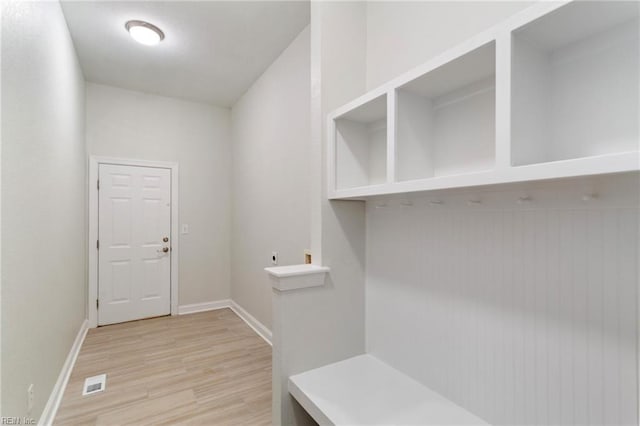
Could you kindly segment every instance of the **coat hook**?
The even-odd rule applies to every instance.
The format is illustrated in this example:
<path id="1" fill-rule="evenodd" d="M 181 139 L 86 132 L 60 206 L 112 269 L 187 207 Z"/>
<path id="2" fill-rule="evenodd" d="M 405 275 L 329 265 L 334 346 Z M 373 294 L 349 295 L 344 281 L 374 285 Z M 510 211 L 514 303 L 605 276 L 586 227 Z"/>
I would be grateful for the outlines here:
<path id="1" fill-rule="evenodd" d="M 523 204 L 528 203 L 532 200 L 530 196 L 522 196 L 517 199 L 517 203 L 519 204 Z"/>
<path id="2" fill-rule="evenodd" d="M 376 209 L 380 209 L 388 207 L 386 203 L 379 203 L 381 204 L 376 204 L 375 207 Z"/>
<path id="3" fill-rule="evenodd" d="M 400 202 L 401 206 L 405 207 L 409 207 L 413 206 L 413 203 L 411 201 L 407 200 Z"/>
<path id="4" fill-rule="evenodd" d="M 432 200 L 428 202 L 430 203 L 429 204 L 433 206 L 443 205 L 443 201 L 439 200 Z"/>
<path id="5" fill-rule="evenodd" d="M 467 201 L 467 204 L 471 206 L 472 205 L 478 205 L 482 204 L 482 201 L 478 199 L 471 199 Z"/>
<path id="6" fill-rule="evenodd" d="M 582 201 L 587 202 L 598 198 L 598 194 L 594 193 L 584 193 L 582 197 Z"/>

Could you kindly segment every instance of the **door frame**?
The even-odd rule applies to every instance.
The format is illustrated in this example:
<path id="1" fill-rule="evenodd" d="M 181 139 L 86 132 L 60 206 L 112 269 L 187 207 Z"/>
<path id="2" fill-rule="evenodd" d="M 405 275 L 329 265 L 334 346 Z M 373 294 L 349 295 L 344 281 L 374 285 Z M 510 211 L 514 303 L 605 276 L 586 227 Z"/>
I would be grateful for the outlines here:
<path id="1" fill-rule="evenodd" d="M 171 245 L 170 280 L 170 312 L 172 316 L 178 315 L 179 261 L 179 168 L 177 162 L 170 162 L 128 159 L 98 156 L 89 156 L 88 205 L 88 276 L 87 311 L 89 327 L 94 328 L 98 326 L 98 310 L 96 304 L 98 296 L 98 251 L 97 247 L 98 235 L 98 190 L 97 185 L 99 173 L 99 166 L 103 164 L 171 169 L 171 233 L 170 237 Z"/>

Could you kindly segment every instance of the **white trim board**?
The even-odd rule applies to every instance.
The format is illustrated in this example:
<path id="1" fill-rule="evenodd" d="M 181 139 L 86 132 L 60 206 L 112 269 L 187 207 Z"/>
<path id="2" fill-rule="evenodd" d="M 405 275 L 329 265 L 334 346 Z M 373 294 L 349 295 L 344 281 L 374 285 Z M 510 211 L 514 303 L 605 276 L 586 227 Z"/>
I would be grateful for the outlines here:
<path id="1" fill-rule="evenodd" d="M 46 426 L 52 425 L 56 415 L 71 374 L 81 348 L 89 328 L 88 322 L 85 318 L 81 325 L 75 340 L 72 346 L 50 395 L 48 400 L 39 420 L 38 424 Z"/>
<path id="2" fill-rule="evenodd" d="M 260 322 L 242 307 L 234 301 L 232 299 L 230 309 L 235 313 L 261 337 L 270 345 L 272 346 L 272 331 Z"/>
<path id="3" fill-rule="evenodd" d="M 222 300 L 199 303 L 178 306 L 178 315 L 184 315 L 215 310 L 227 308 L 231 307 L 231 299 L 226 299 Z"/>
<path id="4" fill-rule="evenodd" d="M 179 172 L 178 163 L 157 161 L 128 159 L 94 156 L 89 157 L 89 218 L 88 257 L 89 277 L 87 307 L 89 327 L 94 329 L 98 324 L 98 315 L 96 303 L 98 296 L 98 256 L 96 244 L 98 237 L 98 192 L 96 183 L 98 179 L 99 164 L 111 164 L 129 166 L 167 168 L 171 170 L 171 285 L 170 297 L 171 299 L 170 310 L 171 315 L 178 315 L 179 259 Z"/>
<path id="5" fill-rule="evenodd" d="M 224 300 L 206 302 L 179 306 L 178 311 L 180 315 L 185 315 L 227 308 L 231 309 L 242 320 L 257 334 L 270 345 L 272 345 L 272 331 L 254 317 L 236 302 L 231 299 L 222 299 Z"/>

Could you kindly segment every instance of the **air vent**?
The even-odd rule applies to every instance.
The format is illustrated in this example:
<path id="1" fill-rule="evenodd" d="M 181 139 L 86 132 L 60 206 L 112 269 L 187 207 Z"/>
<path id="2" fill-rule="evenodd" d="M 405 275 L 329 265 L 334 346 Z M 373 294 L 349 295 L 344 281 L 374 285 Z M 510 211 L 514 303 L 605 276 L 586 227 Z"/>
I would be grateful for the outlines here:
<path id="1" fill-rule="evenodd" d="M 101 375 L 94 376 L 85 379 L 82 396 L 89 395 L 100 392 L 104 390 L 106 386 L 106 373 Z"/>

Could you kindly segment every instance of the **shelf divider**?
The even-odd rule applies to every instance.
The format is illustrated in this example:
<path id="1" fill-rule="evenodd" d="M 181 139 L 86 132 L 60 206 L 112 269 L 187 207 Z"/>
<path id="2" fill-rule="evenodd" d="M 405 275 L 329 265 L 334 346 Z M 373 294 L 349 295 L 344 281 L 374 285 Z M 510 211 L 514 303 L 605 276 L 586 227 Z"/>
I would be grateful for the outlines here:
<path id="1" fill-rule="evenodd" d="M 496 170 L 504 170 L 511 167 L 511 55 L 512 41 L 510 33 L 503 33 L 496 38 L 496 135 L 495 158 L 495 166 Z"/>
<path id="2" fill-rule="evenodd" d="M 396 157 L 397 153 L 396 144 L 396 134 L 397 112 L 397 99 L 396 90 L 392 89 L 387 92 L 387 183 L 391 184 L 397 181 L 397 177 L 396 168 L 397 164 Z"/>

